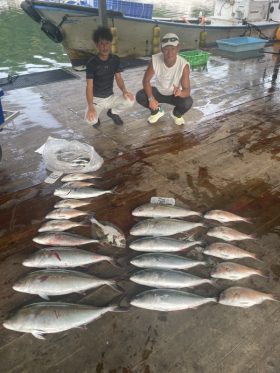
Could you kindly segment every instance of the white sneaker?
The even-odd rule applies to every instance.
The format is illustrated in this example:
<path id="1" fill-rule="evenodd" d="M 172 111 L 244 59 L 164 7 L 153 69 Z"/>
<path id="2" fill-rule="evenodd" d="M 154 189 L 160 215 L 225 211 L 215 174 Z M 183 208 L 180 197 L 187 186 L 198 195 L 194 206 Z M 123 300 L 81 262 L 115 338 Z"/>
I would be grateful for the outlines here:
<path id="1" fill-rule="evenodd" d="M 185 121 L 183 117 L 182 116 L 178 117 L 173 114 L 173 112 L 171 112 L 171 116 L 173 119 L 175 124 L 179 126 L 183 125 L 184 123 L 185 125 Z"/>
<path id="2" fill-rule="evenodd" d="M 155 114 L 151 114 L 153 115 L 149 116 L 148 121 L 150 124 L 153 124 L 157 122 L 165 113 L 163 109 L 161 108 L 159 108 L 158 112 Z"/>

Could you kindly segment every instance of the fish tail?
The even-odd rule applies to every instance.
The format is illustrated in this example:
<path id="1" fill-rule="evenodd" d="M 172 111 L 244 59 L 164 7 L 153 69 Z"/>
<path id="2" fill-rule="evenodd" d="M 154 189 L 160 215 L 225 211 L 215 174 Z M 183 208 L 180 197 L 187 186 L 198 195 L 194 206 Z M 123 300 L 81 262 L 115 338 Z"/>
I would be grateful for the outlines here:
<path id="1" fill-rule="evenodd" d="M 253 224 L 253 222 L 251 218 L 242 218 L 242 221 L 247 222 L 245 223 Z"/>
<path id="2" fill-rule="evenodd" d="M 117 285 L 115 281 L 112 281 L 112 283 L 108 284 L 112 289 L 118 292 L 123 293 L 124 293 L 124 289 L 118 284 Z"/>
<path id="3" fill-rule="evenodd" d="M 109 305 L 110 306 L 114 308 L 113 311 L 114 312 L 126 312 L 131 308 L 130 305 L 123 306 L 120 304 L 124 301 L 127 301 L 127 297 L 126 294 L 123 293 L 119 295 L 112 299 Z"/>
<path id="4" fill-rule="evenodd" d="M 115 194 L 121 194 L 117 192 L 116 191 L 118 187 L 118 185 L 117 185 L 111 189 L 110 192 L 110 193 Z"/>
<path id="5" fill-rule="evenodd" d="M 280 296 L 278 295 L 272 294 L 268 294 L 270 300 L 271 300 L 275 301 L 280 302 Z"/>
<path id="6" fill-rule="evenodd" d="M 256 254 L 254 253 L 250 253 L 252 254 L 252 258 L 253 258 L 258 261 L 262 263 L 264 263 L 264 261 L 258 258 Z"/>

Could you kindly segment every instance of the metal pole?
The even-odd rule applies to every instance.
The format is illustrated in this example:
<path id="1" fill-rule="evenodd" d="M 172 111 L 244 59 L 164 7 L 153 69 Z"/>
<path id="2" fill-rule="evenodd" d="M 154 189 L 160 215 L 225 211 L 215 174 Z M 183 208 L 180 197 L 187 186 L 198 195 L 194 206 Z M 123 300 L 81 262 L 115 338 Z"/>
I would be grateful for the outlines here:
<path id="1" fill-rule="evenodd" d="M 108 22 L 106 8 L 106 0 L 99 0 L 99 22 L 102 26 L 107 27 L 108 27 Z"/>

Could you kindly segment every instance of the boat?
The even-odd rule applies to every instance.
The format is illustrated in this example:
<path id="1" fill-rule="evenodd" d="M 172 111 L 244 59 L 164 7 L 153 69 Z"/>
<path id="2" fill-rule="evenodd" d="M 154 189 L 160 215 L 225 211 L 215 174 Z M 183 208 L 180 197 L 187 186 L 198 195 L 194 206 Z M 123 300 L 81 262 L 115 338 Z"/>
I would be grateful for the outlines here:
<path id="1" fill-rule="evenodd" d="M 274 9 L 271 14 L 271 1 L 265 0 L 216 0 L 214 14 L 210 22 L 203 17 L 196 23 L 191 22 L 184 17 L 177 19 L 159 19 L 150 17 L 142 18 L 138 16 L 126 15 L 121 11 L 109 9 L 107 0 L 107 25 L 112 29 L 113 37 L 112 51 L 121 57 L 144 57 L 160 51 L 160 36 L 170 32 L 176 33 L 180 39 L 180 46 L 182 50 L 212 47 L 216 45 L 216 40 L 242 36 L 251 36 L 260 37 L 272 41 L 279 32 L 279 22 L 270 16 L 279 17 L 280 11 L 274 13 L 280 0 L 273 0 Z M 42 31 L 53 41 L 62 44 L 74 69 L 83 70 L 87 61 L 96 51 L 92 36 L 93 31 L 101 24 L 98 7 L 94 7 L 96 0 L 78 2 L 25 0 L 21 4 L 22 9 L 35 21 L 39 23 Z"/>

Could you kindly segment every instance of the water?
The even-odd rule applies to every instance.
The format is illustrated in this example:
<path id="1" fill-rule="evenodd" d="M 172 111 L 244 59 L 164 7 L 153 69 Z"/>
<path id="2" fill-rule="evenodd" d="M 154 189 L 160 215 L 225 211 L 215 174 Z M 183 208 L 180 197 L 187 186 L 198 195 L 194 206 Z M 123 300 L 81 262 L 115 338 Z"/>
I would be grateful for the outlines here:
<path id="1" fill-rule="evenodd" d="M 70 66 L 67 56 L 64 52 L 61 44 L 55 44 L 40 30 L 40 26 L 22 11 L 20 7 L 20 0 L 0 0 L 0 78 L 5 78 L 9 75 L 36 72 L 66 66 Z M 172 0 L 172 7 L 169 0 L 146 0 L 145 2 L 154 4 L 154 10 L 153 15 L 159 17 L 179 17 L 184 16 L 193 17 L 197 17 L 201 11 L 206 15 L 212 14 L 213 10 L 213 0 Z M 142 0 L 133 0 L 140 2 Z"/>

